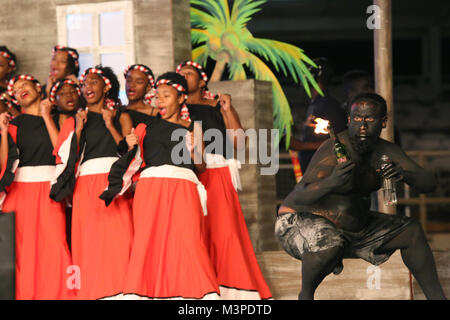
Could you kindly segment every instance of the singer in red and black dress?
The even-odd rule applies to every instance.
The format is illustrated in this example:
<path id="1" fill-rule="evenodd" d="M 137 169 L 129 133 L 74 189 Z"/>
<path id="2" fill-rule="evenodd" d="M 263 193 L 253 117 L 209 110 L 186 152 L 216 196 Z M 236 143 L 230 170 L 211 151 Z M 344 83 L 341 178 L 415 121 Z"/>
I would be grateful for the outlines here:
<path id="1" fill-rule="evenodd" d="M 6 46 L 0 46 L 0 95 L 7 92 L 7 88 L 9 81 L 11 78 L 13 73 L 16 68 L 16 58 L 14 53 L 9 50 Z"/>
<path id="2" fill-rule="evenodd" d="M 52 50 L 52 57 L 50 63 L 50 70 L 47 82 L 42 89 L 42 98 L 48 98 L 51 89 L 55 83 L 64 79 L 69 79 L 77 83 L 79 82 L 78 77 L 80 69 L 79 66 L 79 55 L 77 50 L 73 48 L 59 45 L 56 45 Z"/>
<path id="3" fill-rule="evenodd" d="M 8 83 L 11 78 L 16 67 L 16 58 L 14 53 L 9 50 L 6 46 L 0 46 L 0 113 L 7 111 L 14 117 L 20 114 L 20 106 L 12 102 L 13 99 L 7 94 L 7 89 Z"/>
<path id="4" fill-rule="evenodd" d="M 76 173 L 76 182 L 73 195 L 72 242 L 72 253 L 74 264 L 80 266 L 81 278 L 81 287 L 78 291 L 78 299 L 98 299 L 111 297 L 121 293 L 126 270 L 130 254 L 133 231 L 131 213 L 132 197 L 123 197 L 116 199 L 107 207 L 99 197 L 108 185 L 107 178 L 112 164 L 118 159 L 117 146 L 121 139 L 131 131 L 132 125 L 129 115 L 117 106 L 118 102 L 119 83 L 111 68 L 99 66 L 85 70 L 81 78 L 82 92 L 87 108 L 77 113 L 77 121 L 83 123 L 82 129 L 75 129 L 80 136 L 79 148 L 80 156 Z"/>
<path id="5" fill-rule="evenodd" d="M 71 117 L 75 117 L 76 113 L 80 108 L 84 108 L 84 101 L 81 95 L 81 90 L 77 82 L 73 80 L 65 78 L 61 80 L 54 83 L 50 90 L 49 96 L 49 100 L 54 106 L 54 111 L 53 109 L 55 123 L 58 129 L 62 128 L 65 121 L 66 120 Z"/>
<path id="6" fill-rule="evenodd" d="M 55 82 L 50 89 L 49 96 L 49 101 L 54 105 L 53 112 L 53 118 L 58 130 L 65 129 L 60 131 L 59 140 L 62 144 L 58 145 L 55 151 L 58 154 L 62 154 L 65 152 L 64 147 L 77 149 L 77 144 L 74 140 L 74 145 L 71 145 L 69 138 L 73 132 L 70 128 L 74 126 L 77 111 L 84 108 L 85 104 L 84 100 L 81 96 L 81 90 L 77 82 L 71 79 L 65 78 Z M 77 157 L 76 151 L 70 152 L 65 156 L 72 156 L 71 163 L 63 167 L 73 168 L 67 172 L 65 182 L 61 187 L 66 190 L 65 194 L 67 195 L 65 200 L 66 204 L 66 231 L 68 244 L 70 250 L 71 242 L 72 201 L 73 188 L 75 183 L 74 168 L 74 163 L 76 163 Z M 79 133 L 76 136 L 76 141 L 80 141 L 80 129 L 82 125 L 82 121 L 78 121 L 78 130 L 74 130 Z M 72 124 L 64 126 L 67 119 Z M 66 146 L 62 143 L 66 142 Z M 61 163 L 66 162 L 61 160 Z"/>
<path id="7" fill-rule="evenodd" d="M 134 236 L 133 246 L 124 287 L 125 298 L 175 299 L 217 299 L 219 291 L 216 278 L 203 238 L 201 227 L 201 219 L 206 212 L 206 192 L 193 170 L 205 170 L 201 155 L 203 147 L 201 137 L 193 143 L 193 135 L 199 132 L 199 127 L 193 132 L 194 124 L 181 119 L 180 110 L 186 98 L 185 92 L 186 84 L 184 77 L 169 71 L 158 78 L 156 101 L 161 118 L 153 118 L 146 122 L 139 124 L 135 131 L 122 142 L 129 151 L 113 165 L 109 178 L 109 185 L 102 197 L 107 203 L 121 194 L 131 185 L 132 176 L 142 167 L 135 191 L 133 206 Z M 192 163 L 192 159 L 197 159 L 198 163 Z"/>
<path id="8" fill-rule="evenodd" d="M 0 200 L 4 200 L 3 207 L 3 212 L 16 212 L 16 299 L 72 299 L 73 293 L 67 285 L 68 267 L 72 264 L 66 239 L 64 203 L 53 201 L 60 196 L 56 193 L 50 198 L 51 189 L 60 183 L 58 173 L 64 173 L 57 169 L 53 150 L 57 143 L 58 137 L 58 131 L 50 114 L 51 105 L 48 100 L 40 101 L 41 87 L 39 82 L 29 75 L 19 75 L 11 79 L 8 86 L 8 93 L 22 107 L 23 113 L 16 117 L 7 125 L 8 116 L 5 112 L 1 116 L 2 129 L 1 160 Z M 8 139 L 5 130 L 4 126 L 8 126 Z"/>
<path id="9" fill-rule="evenodd" d="M 145 123 L 149 118 L 158 116 L 158 112 L 157 108 L 152 106 L 152 98 L 154 94 L 154 76 L 152 70 L 147 66 L 140 64 L 135 64 L 130 66 L 125 70 L 124 75 L 126 82 L 126 92 L 129 103 L 128 102 L 127 110 L 132 120 L 134 129 L 140 123 Z"/>
<path id="10" fill-rule="evenodd" d="M 204 218 L 205 238 L 209 253 L 217 275 L 222 299 L 270 299 L 272 295 L 259 267 L 239 201 L 237 190 L 241 189 L 239 174 L 240 163 L 233 158 L 233 149 L 239 145 L 245 146 L 245 139 L 238 115 L 231 104 L 231 99 L 229 95 L 219 94 L 216 99 L 207 90 L 208 77 L 199 64 L 192 61 L 185 61 L 177 67 L 177 71 L 186 78 L 189 92 L 187 103 L 190 120 L 195 121 L 201 121 L 203 133 L 205 137 L 206 171 L 199 174 L 199 178 L 206 188 L 208 196 L 208 215 Z M 228 136 L 227 129 L 231 132 L 241 133 L 241 144 L 238 136 Z M 220 134 L 213 139 L 209 135 L 208 130 L 214 130 Z"/>

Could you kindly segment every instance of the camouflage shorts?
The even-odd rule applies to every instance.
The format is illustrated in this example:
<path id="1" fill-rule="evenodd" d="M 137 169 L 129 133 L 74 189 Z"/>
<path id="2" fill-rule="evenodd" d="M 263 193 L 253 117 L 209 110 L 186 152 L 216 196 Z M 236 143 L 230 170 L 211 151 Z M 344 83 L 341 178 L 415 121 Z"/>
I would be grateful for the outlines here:
<path id="1" fill-rule="evenodd" d="M 340 247 L 344 248 L 344 258 L 361 258 L 375 265 L 385 262 L 396 251 L 384 252 L 377 252 L 377 250 L 394 237 L 400 233 L 413 221 L 408 217 L 397 215 L 391 215 L 375 212 L 370 212 L 369 224 L 360 231 L 355 233 L 346 231 L 338 228 L 329 220 L 321 216 L 306 212 L 295 212 L 282 215 L 278 217 L 275 226 L 275 234 L 284 250 L 293 257 L 301 260 L 304 252 L 317 252 L 329 249 L 335 247 Z"/>

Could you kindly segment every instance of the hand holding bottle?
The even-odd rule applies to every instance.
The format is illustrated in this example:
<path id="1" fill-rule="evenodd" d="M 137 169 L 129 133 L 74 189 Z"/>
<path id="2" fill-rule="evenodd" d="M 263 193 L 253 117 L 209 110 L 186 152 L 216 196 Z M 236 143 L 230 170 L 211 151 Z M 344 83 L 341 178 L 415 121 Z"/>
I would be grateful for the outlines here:
<path id="1" fill-rule="evenodd" d="M 397 165 L 392 162 L 387 155 L 382 155 L 381 160 L 381 167 L 376 171 L 380 172 L 383 177 L 383 183 L 382 187 L 384 202 L 385 206 L 391 206 L 396 205 L 397 201 L 396 190 L 395 182 L 403 179 L 403 170 Z"/>
<path id="2" fill-rule="evenodd" d="M 389 160 L 387 161 L 382 163 L 381 167 L 376 171 L 378 172 L 386 179 L 392 179 L 396 182 L 401 181 L 404 179 L 404 174 L 403 170 L 400 166 Z"/>
<path id="3" fill-rule="evenodd" d="M 330 125 L 329 123 L 328 128 L 329 133 L 334 145 L 334 152 L 336 156 L 338 164 L 340 164 L 349 161 L 350 159 L 343 143 L 341 143 L 337 135 L 335 134 L 331 124 Z"/>

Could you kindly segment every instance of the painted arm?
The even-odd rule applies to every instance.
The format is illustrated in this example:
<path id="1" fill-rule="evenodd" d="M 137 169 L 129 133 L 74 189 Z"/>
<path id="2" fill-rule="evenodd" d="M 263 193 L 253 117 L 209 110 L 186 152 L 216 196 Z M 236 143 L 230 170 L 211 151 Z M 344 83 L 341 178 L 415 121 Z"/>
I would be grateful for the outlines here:
<path id="1" fill-rule="evenodd" d="M 388 178 L 392 178 L 398 181 L 404 182 L 415 188 L 422 193 L 427 193 L 435 190 L 437 183 L 436 179 L 434 175 L 417 164 L 409 157 L 406 154 L 401 148 L 394 144 L 390 143 L 386 146 L 386 153 L 392 162 L 382 170 L 380 169 L 382 176 Z"/>
<path id="2" fill-rule="evenodd" d="M 336 165 L 336 161 L 331 149 L 331 143 L 328 141 L 322 145 L 313 157 L 304 176 L 291 193 L 287 196 L 286 200 L 289 202 L 299 206 L 304 205 L 312 205 L 328 194 L 348 183 L 351 177 L 351 172 L 355 165 L 353 162 L 349 161 Z"/>

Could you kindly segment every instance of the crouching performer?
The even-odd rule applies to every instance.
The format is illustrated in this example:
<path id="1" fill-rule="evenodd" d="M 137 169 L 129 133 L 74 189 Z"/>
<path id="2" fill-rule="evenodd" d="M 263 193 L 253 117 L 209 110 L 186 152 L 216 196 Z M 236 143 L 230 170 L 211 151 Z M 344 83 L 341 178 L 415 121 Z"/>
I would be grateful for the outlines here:
<path id="1" fill-rule="evenodd" d="M 292 256 L 302 261 L 302 283 L 299 299 L 313 299 L 315 290 L 325 277 L 332 272 L 338 274 L 343 270 L 342 258 L 361 258 L 375 265 L 385 262 L 397 249 L 401 250 L 402 259 L 417 281 L 428 299 L 445 299 L 437 274 L 433 256 L 421 226 L 416 220 L 403 216 L 370 211 L 370 193 L 379 189 L 383 178 L 389 178 L 406 183 L 424 193 L 434 191 L 436 184 L 434 176 L 416 164 L 398 146 L 378 137 L 386 124 L 386 101 L 380 96 L 373 93 L 357 95 L 350 104 L 349 129 L 340 133 L 336 139 L 330 139 L 324 142 L 315 154 L 303 178 L 286 198 L 279 210 L 275 228 L 275 233 L 284 249 Z M 341 153 L 335 151 L 336 142 L 343 144 L 347 154 L 343 158 Z M 391 160 L 387 166 L 381 166 L 381 159 L 384 154 Z"/>

